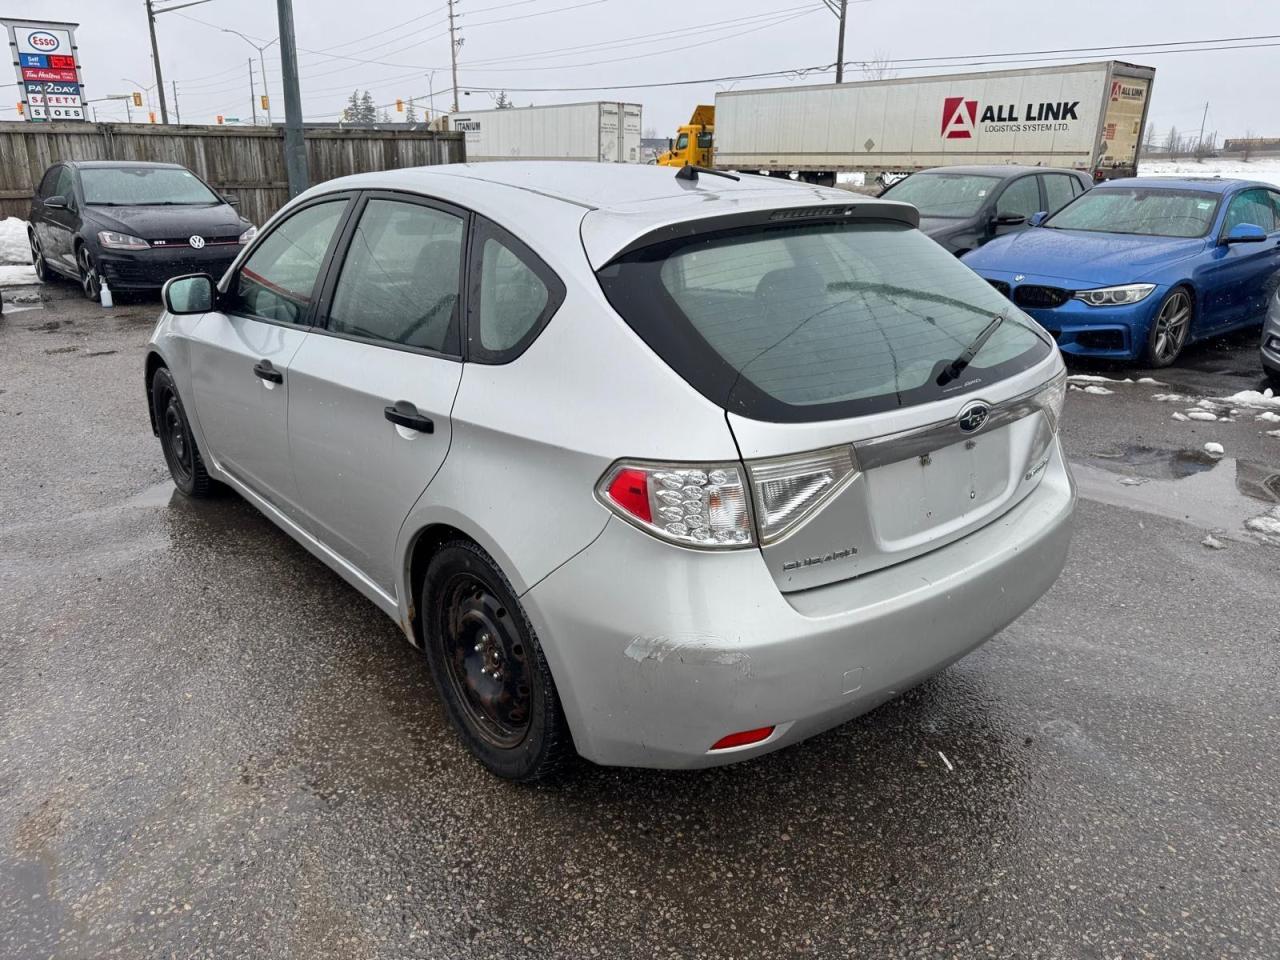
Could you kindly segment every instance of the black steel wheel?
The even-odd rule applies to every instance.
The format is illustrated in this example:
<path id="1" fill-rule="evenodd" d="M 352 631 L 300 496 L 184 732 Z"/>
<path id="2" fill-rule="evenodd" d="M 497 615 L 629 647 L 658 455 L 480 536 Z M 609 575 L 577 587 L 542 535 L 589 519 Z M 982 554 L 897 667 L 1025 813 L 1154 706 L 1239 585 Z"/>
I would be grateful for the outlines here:
<path id="1" fill-rule="evenodd" d="M 101 281 L 92 257 L 87 247 L 83 244 L 78 248 L 76 257 L 79 270 L 81 287 L 87 299 L 97 302 L 100 298 Z"/>
<path id="2" fill-rule="evenodd" d="M 38 280 L 42 283 L 48 283 L 51 279 L 51 271 L 45 258 L 39 242 L 33 231 L 29 236 L 33 270 Z"/>
<path id="3" fill-rule="evenodd" d="M 470 751 L 492 772 L 507 779 L 526 781 L 542 779 L 557 771 L 571 751 L 571 742 L 550 671 L 531 625 L 512 588 L 490 556 L 472 542 L 459 540 L 445 544 L 432 558 L 424 578 L 422 594 L 427 659 L 446 711 Z"/>
<path id="4" fill-rule="evenodd" d="M 213 492 L 214 482 L 208 474 L 193 435 L 172 376 L 167 368 L 160 366 L 153 375 L 151 394 L 155 423 L 160 437 L 163 452 L 175 485 L 185 495 L 197 498 L 209 496 Z"/>

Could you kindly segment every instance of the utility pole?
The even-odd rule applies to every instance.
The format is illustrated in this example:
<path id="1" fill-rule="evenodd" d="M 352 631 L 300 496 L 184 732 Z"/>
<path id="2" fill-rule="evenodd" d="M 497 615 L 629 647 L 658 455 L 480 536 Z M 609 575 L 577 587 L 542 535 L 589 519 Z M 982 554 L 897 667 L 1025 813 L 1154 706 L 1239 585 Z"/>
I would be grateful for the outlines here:
<path id="1" fill-rule="evenodd" d="M 1202 116 L 1202 122 L 1200 130 L 1199 138 L 1197 142 L 1197 152 L 1203 152 L 1203 141 L 1204 129 L 1207 118 L 1207 112 L 1209 108 L 1209 103 L 1206 102 Z"/>
<path id="2" fill-rule="evenodd" d="M 252 57 L 248 58 L 249 76 L 251 99 L 251 107 L 253 120 L 253 124 L 257 126 L 257 110 L 256 95 L 254 81 L 254 67 Z"/>
<path id="3" fill-rule="evenodd" d="M 292 0 L 277 0 L 283 89 L 285 109 L 284 147 L 290 197 L 296 196 L 309 186 L 309 180 L 306 151 L 302 125 L 302 114 L 297 63 Z"/>
<path id="4" fill-rule="evenodd" d="M 153 6 L 153 0 L 144 0 L 147 14 L 157 90 L 160 104 L 161 120 L 163 124 L 168 124 L 167 107 L 163 83 L 162 71 L 158 48 L 155 25 L 155 12 Z"/>
<path id="5" fill-rule="evenodd" d="M 171 84 L 175 114 L 175 119 L 178 124 L 181 124 L 180 110 L 176 85 L 176 79 Z"/>
<path id="6" fill-rule="evenodd" d="M 847 17 L 848 0 L 839 0 L 837 53 L 836 74 L 835 82 L 839 84 L 843 82 L 844 64 L 845 32 Z"/>
<path id="7" fill-rule="evenodd" d="M 456 38 L 455 15 L 454 9 L 456 0 L 447 0 L 451 54 L 452 83 L 453 91 L 452 111 L 456 113 L 459 109 L 457 69 L 457 51 L 461 41 Z"/>

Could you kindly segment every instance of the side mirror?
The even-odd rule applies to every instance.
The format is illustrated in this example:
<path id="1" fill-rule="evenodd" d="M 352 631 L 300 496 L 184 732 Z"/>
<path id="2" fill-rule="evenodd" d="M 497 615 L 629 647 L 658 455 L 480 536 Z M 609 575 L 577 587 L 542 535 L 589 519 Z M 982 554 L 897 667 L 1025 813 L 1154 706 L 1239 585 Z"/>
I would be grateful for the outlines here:
<path id="1" fill-rule="evenodd" d="M 1226 245 L 1241 243 L 1250 243 L 1265 242 L 1267 238 L 1267 232 L 1260 226 L 1249 223 L 1241 223 L 1231 228 L 1221 242 Z"/>
<path id="2" fill-rule="evenodd" d="M 1003 214 L 997 213 L 995 220 L 996 226 L 1017 226 L 1027 223 L 1027 217 L 1017 214 Z"/>
<path id="3" fill-rule="evenodd" d="M 45 199 L 44 204 L 46 207 L 58 209 L 67 209 L 69 205 L 66 197 L 62 195 L 54 195 Z"/>
<path id="4" fill-rule="evenodd" d="M 188 315 L 208 312 L 214 309 L 215 295 L 215 286 L 213 278 L 207 274 L 195 274 L 169 279 L 162 288 L 162 299 L 166 310 L 173 315 Z"/>
<path id="5" fill-rule="evenodd" d="M 1048 217 L 1048 211 L 1040 211 L 1035 213 L 1028 219 L 1027 224 L 1030 227 L 1039 227 Z"/>

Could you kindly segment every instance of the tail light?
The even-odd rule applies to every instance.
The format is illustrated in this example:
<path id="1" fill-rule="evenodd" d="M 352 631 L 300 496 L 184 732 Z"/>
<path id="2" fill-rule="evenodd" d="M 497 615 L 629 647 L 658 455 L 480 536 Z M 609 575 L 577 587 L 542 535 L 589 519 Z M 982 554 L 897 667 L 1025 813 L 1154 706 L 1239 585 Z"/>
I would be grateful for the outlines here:
<path id="1" fill-rule="evenodd" d="M 614 465 L 599 482 L 596 492 L 603 503 L 627 521 L 666 541 L 702 548 L 734 548 L 756 544 L 774 543 L 808 518 L 857 475 L 857 467 L 851 446 L 843 446 L 794 456 L 749 462 L 744 470 L 742 464 L 665 464 L 625 460 Z M 750 495 L 743 474 L 750 476 Z"/>
<path id="2" fill-rule="evenodd" d="M 597 494 L 604 504 L 629 522 L 664 540 L 683 545 L 702 548 L 734 548 L 752 545 L 754 541 L 747 491 L 740 464 L 664 464 L 635 461 L 623 461 L 613 466 L 597 485 Z"/>
<path id="3" fill-rule="evenodd" d="M 858 470 L 851 446 L 841 446 L 794 456 L 749 462 L 747 468 L 750 475 L 758 529 L 761 543 L 766 545 L 779 540 L 810 516 L 853 478 Z"/>

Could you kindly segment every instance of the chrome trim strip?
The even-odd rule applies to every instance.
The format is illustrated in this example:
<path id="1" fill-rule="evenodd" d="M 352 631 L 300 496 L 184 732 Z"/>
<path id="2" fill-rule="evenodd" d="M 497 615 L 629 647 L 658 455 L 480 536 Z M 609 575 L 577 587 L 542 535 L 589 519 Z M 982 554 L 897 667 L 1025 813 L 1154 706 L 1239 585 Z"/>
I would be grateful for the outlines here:
<path id="1" fill-rule="evenodd" d="M 987 422 L 978 430 L 971 433 L 961 432 L 955 417 L 897 433 L 853 443 L 857 466 L 863 471 L 925 455 L 963 440 L 976 438 L 1043 409 L 1045 404 L 1041 396 L 1056 386 L 1067 377 L 1064 371 L 1050 381 L 1022 394 L 991 405 Z"/>

